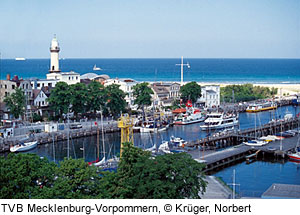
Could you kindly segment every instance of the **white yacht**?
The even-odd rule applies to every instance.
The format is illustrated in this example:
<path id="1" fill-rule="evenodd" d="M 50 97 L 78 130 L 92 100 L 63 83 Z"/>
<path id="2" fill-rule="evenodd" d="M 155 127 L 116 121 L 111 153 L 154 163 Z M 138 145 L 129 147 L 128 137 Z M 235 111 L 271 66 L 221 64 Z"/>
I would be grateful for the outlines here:
<path id="1" fill-rule="evenodd" d="M 215 113 L 209 113 L 211 114 L 207 114 L 207 117 L 203 125 L 199 125 L 202 130 L 209 130 L 231 128 L 237 125 L 238 125 L 238 115 L 233 114 Z"/>
<path id="2" fill-rule="evenodd" d="M 10 151 L 13 152 L 21 152 L 28 151 L 36 147 L 37 147 L 38 142 L 37 141 L 34 141 L 30 142 L 22 142 L 14 146 L 10 147 Z"/>

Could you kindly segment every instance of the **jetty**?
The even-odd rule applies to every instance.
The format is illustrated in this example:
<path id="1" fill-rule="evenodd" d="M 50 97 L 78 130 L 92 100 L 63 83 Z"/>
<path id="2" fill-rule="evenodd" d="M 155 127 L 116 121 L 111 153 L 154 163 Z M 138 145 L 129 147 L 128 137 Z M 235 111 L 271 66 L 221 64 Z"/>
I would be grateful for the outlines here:
<path id="1" fill-rule="evenodd" d="M 186 146 L 191 147 L 195 147 L 199 149 L 196 151 L 189 152 L 195 160 L 201 163 L 205 163 L 206 165 L 204 172 L 211 172 L 250 158 L 257 157 L 259 154 L 263 156 L 270 156 L 280 158 L 285 158 L 287 153 L 291 151 L 297 146 L 298 136 L 282 139 L 284 140 L 278 140 L 268 143 L 267 145 L 254 147 L 243 144 L 243 142 L 254 138 L 255 129 L 248 129 L 243 131 L 226 134 L 222 136 L 201 139 L 201 140 L 189 142 Z M 298 128 L 299 122 L 299 118 L 293 119 L 276 123 L 267 124 L 259 128 L 259 132 L 257 131 L 256 137 L 259 137 L 267 135 L 273 135 L 278 132 Z M 224 148 L 224 150 L 219 150 Z"/>

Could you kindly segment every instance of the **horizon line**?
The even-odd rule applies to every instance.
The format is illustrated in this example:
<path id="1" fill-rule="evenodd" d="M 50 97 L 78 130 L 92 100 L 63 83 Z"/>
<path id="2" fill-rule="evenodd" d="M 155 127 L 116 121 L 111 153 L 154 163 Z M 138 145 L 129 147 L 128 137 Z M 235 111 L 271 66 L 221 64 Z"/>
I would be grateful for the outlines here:
<path id="1" fill-rule="evenodd" d="M 76 57 L 64 58 L 66 57 L 62 58 L 59 58 L 59 60 L 74 59 L 181 59 L 181 57 L 175 58 L 177 57 L 110 57 L 112 58 L 106 57 L 101 58 L 93 57 L 81 57 L 83 58 Z M 184 57 L 184 59 L 284 59 L 300 59 L 300 57 L 264 57 L 249 57 L 245 58 L 241 57 Z M 32 57 L 34 58 L 28 58 L 24 57 L 26 61 L 27 60 L 50 60 L 50 56 L 49 58 L 38 58 Z M 0 58 L 0 60 L 14 60 L 17 58 Z"/>

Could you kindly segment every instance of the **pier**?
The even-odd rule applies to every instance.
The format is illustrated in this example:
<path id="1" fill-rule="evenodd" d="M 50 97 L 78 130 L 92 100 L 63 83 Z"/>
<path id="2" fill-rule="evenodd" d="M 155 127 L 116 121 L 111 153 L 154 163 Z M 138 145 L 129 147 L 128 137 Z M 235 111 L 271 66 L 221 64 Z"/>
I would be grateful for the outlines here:
<path id="1" fill-rule="evenodd" d="M 300 118 L 294 118 L 294 119 L 283 121 L 273 123 L 269 123 L 257 128 L 251 128 L 239 131 L 234 131 L 221 135 L 216 135 L 211 137 L 203 138 L 199 140 L 191 141 L 187 143 L 187 146 L 192 147 L 201 147 L 209 150 L 213 150 L 219 148 L 223 148 L 238 145 L 243 142 L 249 140 L 263 136 L 274 135 L 279 132 L 298 128 L 300 123 Z"/>
<path id="2" fill-rule="evenodd" d="M 260 154 L 263 156 L 270 156 L 282 158 L 285 158 L 287 153 L 295 148 L 298 140 L 298 136 L 282 139 L 284 140 L 278 140 L 268 143 L 267 145 L 254 147 L 248 146 L 242 143 L 243 142 L 254 138 L 255 134 L 254 135 L 255 129 L 249 129 L 235 133 L 232 133 L 222 136 L 202 139 L 197 141 L 189 142 L 186 146 L 193 147 L 197 147 L 203 151 L 202 153 L 198 150 L 200 152 L 190 152 L 192 156 L 196 161 L 207 164 L 203 172 L 210 172 L 233 164 L 243 160 L 249 159 Z M 256 137 L 260 137 L 266 135 L 273 135 L 278 132 L 298 128 L 299 120 L 300 119 L 296 118 L 291 120 L 268 124 L 263 126 L 255 131 L 257 132 Z M 221 151 L 215 151 L 220 148 L 227 148 Z"/>

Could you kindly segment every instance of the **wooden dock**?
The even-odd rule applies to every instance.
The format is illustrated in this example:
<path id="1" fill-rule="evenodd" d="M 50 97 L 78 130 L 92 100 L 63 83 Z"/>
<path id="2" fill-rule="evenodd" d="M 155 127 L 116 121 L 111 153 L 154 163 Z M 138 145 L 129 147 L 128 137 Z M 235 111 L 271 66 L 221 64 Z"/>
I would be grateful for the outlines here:
<path id="1" fill-rule="evenodd" d="M 282 122 L 270 123 L 264 125 L 256 129 L 254 128 L 247 129 L 228 133 L 223 135 L 215 136 L 211 137 L 203 138 L 199 140 L 191 141 L 187 143 L 187 146 L 191 147 L 198 146 L 205 147 L 209 149 L 223 148 L 237 145 L 245 141 L 249 140 L 254 139 L 255 135 L 258 138 L 262 136 L 273 135 L 279 132 L 298 128 L 300 124 L 300 119 L 298 118 L 294 118 L 294 119 L 283 121 Z"/>
<path id="2" fill-rule="evenodd" d="M 210 152 L 203 156 L 201 156 L 201 153 L 193 153 L 192 156 L 196 161 L 207 164 L 205 169 L 204 172 L 208 172 L 223 168 L 228 165 L 231 165 L 242 160 L 245 160 L 251 156 L 258 156 L 258 154 L 262 154 L 263 156 L 267 155 L 276 157 L 280 156 L 285 159 L 287 153 L 295 148 L 299 137 L 295 136 L 296 137 L 285 138 L 282 142 L 279 140 L 273 142 L 267 143 L 269 144 L 263 146 L 251 147 L 244 144 L 240 144 L 240 145 L 228 148 L 221 151 Z M 282 145 L 282 150 L 280 150 L 280 145 Z"/>

